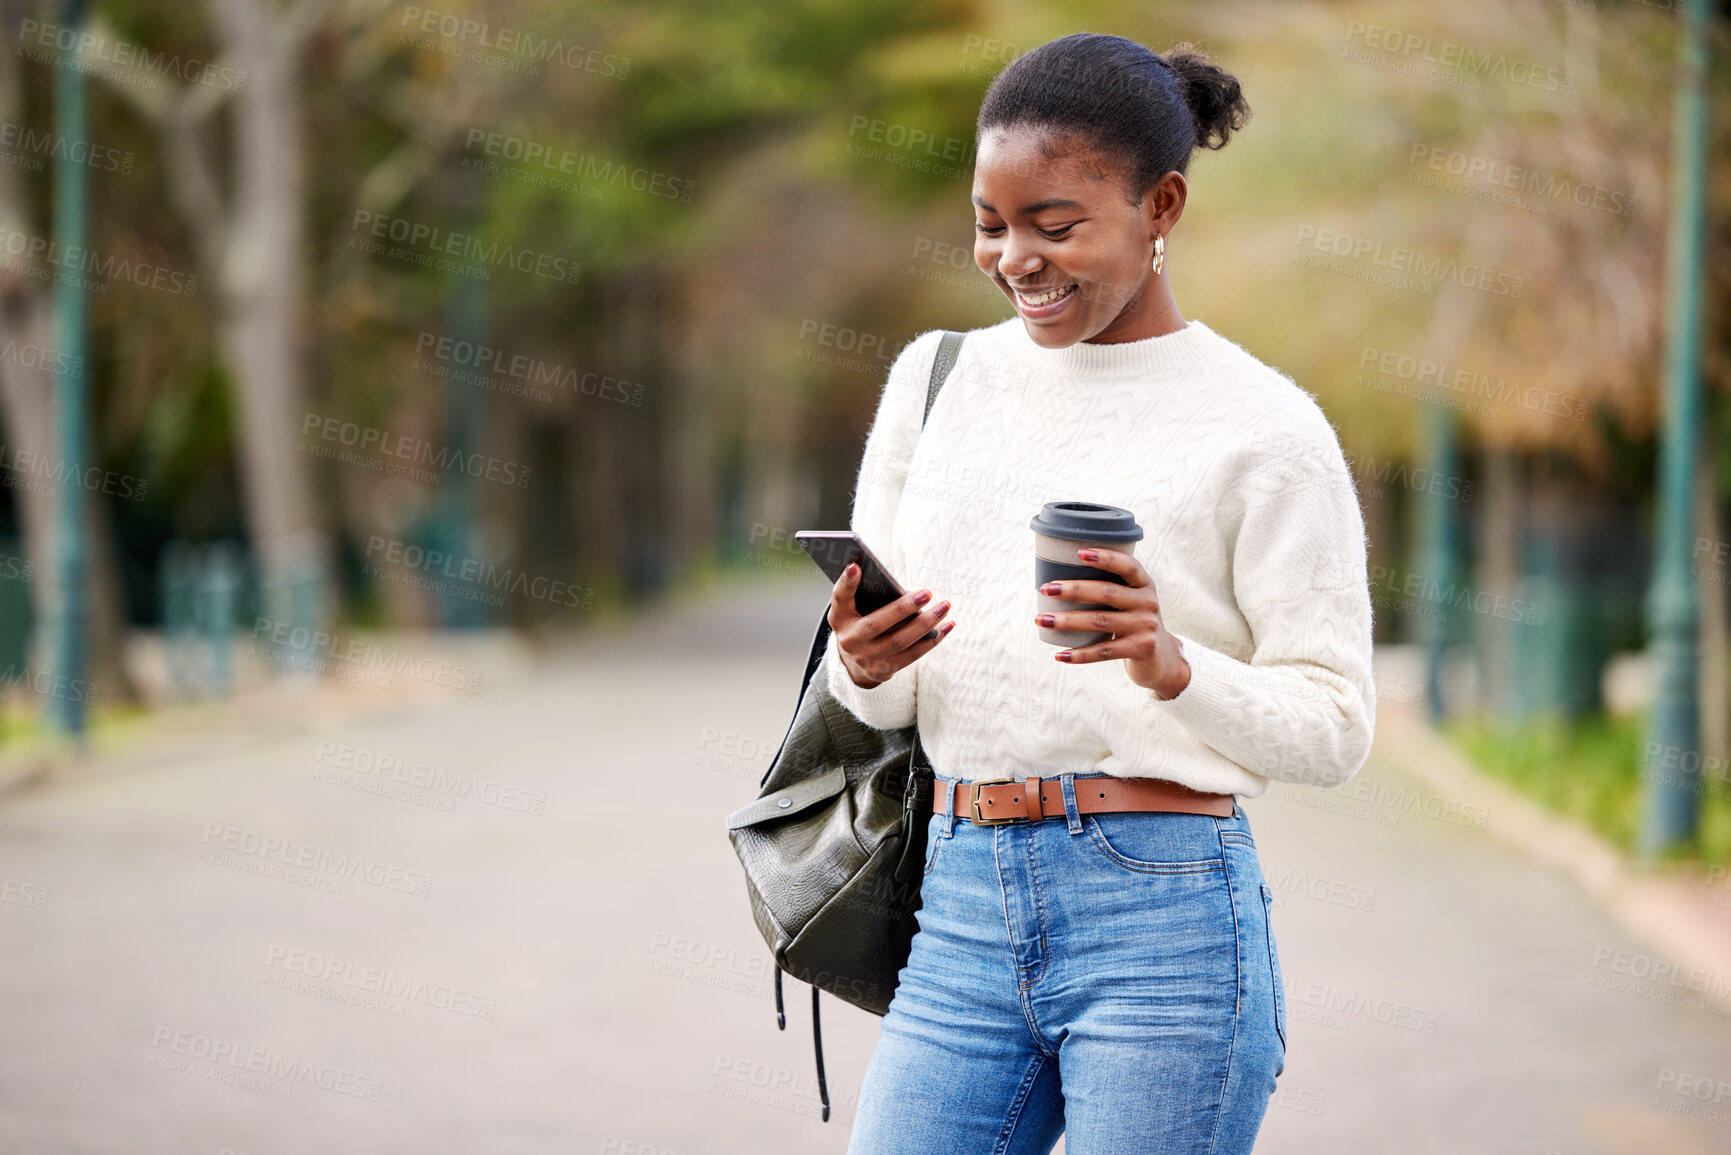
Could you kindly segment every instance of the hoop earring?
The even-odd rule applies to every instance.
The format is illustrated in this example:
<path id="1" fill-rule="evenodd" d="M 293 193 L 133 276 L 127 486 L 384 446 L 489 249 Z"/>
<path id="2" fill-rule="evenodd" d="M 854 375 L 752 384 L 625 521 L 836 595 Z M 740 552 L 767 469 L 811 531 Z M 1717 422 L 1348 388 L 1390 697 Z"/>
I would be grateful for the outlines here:
<path id="1" fill-rule="evenodd" d="M 1154 246 L 1154 257 L 1151 268 L 1156 277 L 1162 272 L 1164 261 L 1164 244 L 1163 235 L 1157 235 Z"/>

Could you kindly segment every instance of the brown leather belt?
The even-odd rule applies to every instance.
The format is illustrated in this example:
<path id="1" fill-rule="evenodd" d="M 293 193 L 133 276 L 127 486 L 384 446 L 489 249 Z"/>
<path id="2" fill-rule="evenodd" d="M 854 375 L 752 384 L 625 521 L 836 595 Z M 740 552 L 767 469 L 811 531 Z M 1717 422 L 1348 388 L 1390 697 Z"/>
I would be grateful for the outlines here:
<path id="1" fill-rule="evenodd" d="M 1074 780 L 1077 809 L 1080 814 L 1133 811 L 1164 811 L 1231 817 L 1235 810 L 1234 795 L 1200 792 L 1166 779 L 1101 776 Z M 977 824 L 992 825 L 1065 816 L 1065 808 L 1060 779 L 1032 776 L 1022 780 L 1001 778 L 953 784 L 953 815 Z M 942 814 L 942 788 L 933 791 L 933 813 Z"/>

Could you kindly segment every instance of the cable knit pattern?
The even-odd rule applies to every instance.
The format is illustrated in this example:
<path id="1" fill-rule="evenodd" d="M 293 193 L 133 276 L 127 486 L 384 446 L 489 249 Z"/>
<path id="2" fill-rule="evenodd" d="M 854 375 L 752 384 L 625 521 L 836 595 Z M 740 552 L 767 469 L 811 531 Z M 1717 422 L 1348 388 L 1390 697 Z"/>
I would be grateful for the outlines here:
<path id="1" fill-rule="evenodd" d="M 831 636 L 824 662 L 833 695 L 864 722 L 886 730 L 918 721 L 923 744 L 939 773 L 965 779 L 1091 771 L 1170 779 L 1203 791 L 1258 797 L 1271 780 L 1334 787 L 1356 774 L 1370 749 L 1375 705 L 1364 527 L 1352 480 L 1334 432 L 1315 400 L 1288 378 L 1195 319 L 1179 332 L 1132 342 L 1042 349 L 1013 318 L 970 334 L 922 433 L 919 419 L 940 333 L 926 332 L 905 347 L 891 369 L 860 467 L 851 525 L 908 588 L 928 587 L 952 603 L 953 633 L 918 661 L 871 690 L 853 684 Z M 1066 667 L 1037 635 L 1031 519 L 1046 501 L 1099 501 L 1131 510 L 1147 533 L 1133 551 L 1155 582 L 1167 628 L 1178 637 L 1193 677 L 1184 692 L 1165 702 L 1131 681 L 1122 660 Z"/>

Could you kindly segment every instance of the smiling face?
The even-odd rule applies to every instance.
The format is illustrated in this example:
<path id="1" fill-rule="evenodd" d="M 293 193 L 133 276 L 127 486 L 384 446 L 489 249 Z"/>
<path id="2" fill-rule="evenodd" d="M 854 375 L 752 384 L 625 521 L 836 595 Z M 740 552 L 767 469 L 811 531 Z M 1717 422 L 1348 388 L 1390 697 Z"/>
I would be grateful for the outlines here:
<path id="1" fill-rule="evenodd" d="M 978 143 L 973 188 L 976 263 L 1010 299 L 1035 344 L 1057 349 L 1082 341 L 1113 343 L 1154 336 L 1176 312 L 1163 276 L 1156 277 L 1151 270 L 1155 236 L 1167 234 L 1182 212 L 1185 192 L 1184 177 L 1173 171 L 1135 202 L 1117 165 L 1081 141 L 1056 139 L 1046 129 L 1020 126 L 989 130 Z"/>

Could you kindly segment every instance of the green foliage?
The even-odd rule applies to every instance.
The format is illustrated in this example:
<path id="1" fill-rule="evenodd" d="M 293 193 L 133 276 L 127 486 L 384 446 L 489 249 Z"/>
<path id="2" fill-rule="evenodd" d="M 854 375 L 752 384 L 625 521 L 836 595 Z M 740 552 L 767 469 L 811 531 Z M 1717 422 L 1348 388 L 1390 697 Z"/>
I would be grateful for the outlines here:
<path id="1" fill-rule="evenodd" d="M 631 5 L 638 15 L 621 46 L 634 59 L 630 75 L 611 107 L 617 132 L 655 152 L 685 144 L 712 149 L 734 134 L 767 123 L 802 121 L 815 109 L 831 106 L 838 90 L 857 82 L 861 61 L 876 47 L 907 32 L 946 20 L 948 5 L 910 5 L 891 0 L 794 0 L 767 6 L 754 0 L 680 0 L 656 5 L 653 12 Z"/>
<path id="2" fill-rule="evenodd" d="M 1506 782 L 1551 811 L 1578 821 L 1625 852 L 1636 853 L 1645 811 L 1645 783 L 1641 776 L 1641 756 L 1646 730 L 1645 716 L 1616 717 L 1594 716 L 1571 727 L 1552 717 L 1513 725 L 1468 717 L 1447 722 L 1444 730 L 1483 771 Z M 1696 857 L 1705 865 L 1731 862 L 1731 801 L 1722 779 L 1704 781 L 1700 805 L 1700 843 Z"/>

